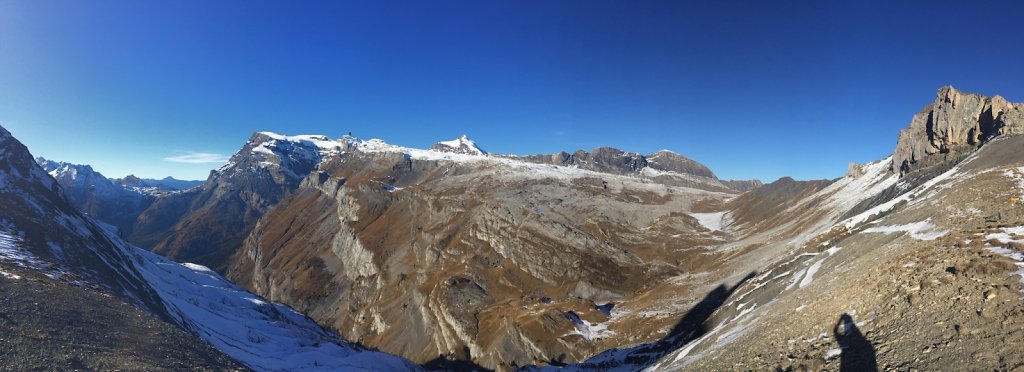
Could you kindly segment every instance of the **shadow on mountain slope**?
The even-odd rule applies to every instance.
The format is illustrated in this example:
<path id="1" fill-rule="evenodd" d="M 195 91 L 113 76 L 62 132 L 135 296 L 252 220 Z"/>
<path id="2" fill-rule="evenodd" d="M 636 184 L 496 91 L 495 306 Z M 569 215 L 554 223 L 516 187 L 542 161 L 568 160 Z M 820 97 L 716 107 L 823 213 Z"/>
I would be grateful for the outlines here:
<path id="1" fill-rule="evenodd" d="M 603 369 L 627 366 L 631 369 L 641 370 L 650 366 L 666 355 L 685 346 L 690 342 L 704 335 L 714 327 L 709 318 L 719 309 L 736 290 L 746 282 L 756 276 L 757 272 L 751 272 L 731 287 L 721 284 L 709 293 L 686 313 L 667 335 L 660 340 L 626 349 L 612 349 L 598 355 L 582 363 L 570 367 L 570 369 Z"/>
<path id="2" fill-rule="evenodd" d="M 858 328 L 850 315 L 843 313 L 834 327 L 834 335 L 841 349 L 840 362 L 840 371 L 878 371 L 875 351 L 871 344 Z"/>
<path id="3" fill-rule="evenodd" d="M 450 359 L 443 356 L 438 356 L 438 357 L 421 365 L 428 371 L 470 371 L 489 372 L 494 370 L 484 367 L 471 361 Z"/>

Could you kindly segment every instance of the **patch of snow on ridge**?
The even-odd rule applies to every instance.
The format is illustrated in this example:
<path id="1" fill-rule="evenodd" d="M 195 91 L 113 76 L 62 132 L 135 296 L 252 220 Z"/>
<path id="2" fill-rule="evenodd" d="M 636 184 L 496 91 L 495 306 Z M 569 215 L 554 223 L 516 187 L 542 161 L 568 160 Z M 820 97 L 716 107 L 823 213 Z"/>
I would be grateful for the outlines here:
<path id="1" fill-rule="evenodd" d="M 871 227 L 862 231 L 868 233 L 889 233 L 902 232 L 909 233 L 912 238 L 919 240 L 934 240 L 944 235 L 949 231 L 939 228 L 932 223 L 928 220 L 900 225 L 891 225 Z"/>
<path id="2" fill-rule="evenodd" d="M 20 239 L 6 232 L 0 231 L 0 260 L 11 261 L 28 261 L 33 259 L 32 255 L 19 247 L 20 243 Z"/>
<path id="3" fill-rule="evenodd" d="M 611 333 L 606 323 L 590 323 L 587 321 L 582 319 L 579 315 L 572 311 L 569 311 L 564 314 L 574 325 L 577 331 L 576 334 L 580 334 L 584 338 L 589 341 L 606 337 Z"/>
<path id="4" fill-rule="evenodd" d="M 806 271 L 806 273 L 803 278 L 800 282 L 798 286 L 802 288 L 812 283 L 813 281 L 813 277 L 820 268 L 825 259 L 822 258 L 810 266 Z"/>
<path id="5" fill-rule="evenodd" d="M 899 177 L 889 171 L 889 166 L 892 160 L 891 156 L 881 160 L 860 165 L 860 175 L 848 175 L 822 190 L 822 193 L 830 194 L 834 197 L 828 199 L 826 203 L 828 210 L 837 211 L 844 213 L 852 209 L 864 200 L 877 195 L 897 182 Z"/>
<path id="6" fill-rule="evenodd" d="M 67 273 L 58 266 L 39 259 L 30 252 L 23 248 L 21 238 L 8 232 L 0 230 L 0 262 L 4 262 L 18 266 L 35 270 L 45 275 L 51 279 L 57 280 Z M 20 276 L 5 272 L 4 276 L 13 279 L 20 279 Z"/>
<path id="7" fill-rule="evenodd" d="M 143 277 L 161 298 L 169 314 L 181 325 L 190 330 L 227 355 L 257 371 L 318 370 L 328 371 L 345 370 L 391 371 L 396 370 L 420 370 L 415 365 L 398 357 L 378 352 L 359 350 L 322 328 L 310 319 L 284 305 L 268 302 L 229 282 L 208 268 L 194 264 L 179 264 L 152 253 L 124 243 L 107 231 L 108 237 L 129 255 L 135 257 L 134 264 Z"/>
<path id="8" fill-rule="evenodd" d="M 990 247 L 988 249 L 993 252 L 1013 260 L 1018 269 L 1010 274 L 1012 275 L 1019 275 L 1021 284 L 1021 290 L 1024 294 L 1024 252 L 1013 250 L 1004 246 Z M 1015 243 L 1016 244 L 1024 244 L 1024 239 L 1014 239 L 1012 235 L 1020 236 L 1024 235 L 1024 225 L 1015 227 L 1001 228 L 1002 232 L 988 234 L 985 236 L 986 240 L 997 240 L 1001 244 Z"/>
<path id="9" fill-rule="evenodd" d="M 323 149 L 332 149 L 338 147 L 341 143 L 332 140 L 328 137 L 323 135 L 301 135 L 291 136 L 283 135 L 272 132 L 258 132 L 274 140 L 283 141 L 305 143 L 311 144 Z"/>
<path id="10" fill-rule="evenodd" d="M 991 233 L 986 235 L 986 239 L 994 239 L 999 240 L 1002 244 L 1011 243 L 1009 242 L 1018 243 L 1024 243 L 1024 239 L 1013 239 L 1012 235 L 1024 236 L 1024 226 L 1019 226 L 1015 227 L 1010 227 L 999 229 L 1003 232 L 995 233 Z"/>
<path id="11" fill-rule="evenodd" d="M 1019 167 L 1011 169 L 1005 171 L 1004 175 L 1010 178 L 1015 181 L 1017 185 L 1018 191 L 1024 192 L 1024 167 Z"/>
<path id="12" fill-rule="evenodd" d="M 695 218 L 701 226 L 713 231 L 722 231 L 724 227 L 728 224 L 728 212 L 722 211 L 724 212 L 700 213 L 690 213 L 689 215 Z"/>
<path id="13" fill-rule="evenodd" d="M 842 221 L 849 230 L 860 224 L 868 221 L 883 213 L 890 211 L 897 205 L 902 202 L 909 202 L 916 195 L 921 195 L 928 190 L 940 183 L 952 179 L 965 179 L 968 177 L 962 177 L 957 174 L 961 172 L 962 167 L 976 158 L 980 151 L 972 154 L 958 164 L 947 171 L 927 181 L 919 186 L 892 199 L 857 215 Z"/>

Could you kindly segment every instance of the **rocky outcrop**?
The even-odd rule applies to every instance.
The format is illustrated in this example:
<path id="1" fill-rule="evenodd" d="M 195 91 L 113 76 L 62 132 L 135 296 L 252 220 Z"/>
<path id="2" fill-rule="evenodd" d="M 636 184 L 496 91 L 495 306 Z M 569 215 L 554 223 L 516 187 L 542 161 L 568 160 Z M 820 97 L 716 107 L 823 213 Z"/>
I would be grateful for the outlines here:
<path id="1" fill-rule="evenodd" d="M 720 180 L 722 183 L 731 189 L 741 193 L 753 190 L 758 188 L 764 185 L 760 180 L 754 179 L 752 180 Z"/>
<path id="2" fill-rule="evenodd" d="M 533 155 L 517 157 L 521 160 L 534 163 L 570 166 L 606 173 L 623 175 L 635 173 L 648 166 L 647 159 L 639 153 L 627 152 L 612 147 L 599 147 L 590 151 L 578 150 L 572 154 L 565 152 L 549 155 Z"/>
<path id="3" fill-rule="evenodd" d="M 1013 104 L 999 96 L 987 97 L 976 94 L 961 92 L 950 86 L 939 88 L 936 100 L 914 116 L 908 128 L 900 131 L 896 148 L 893 154 L 891 169 L 903 175 L 916 169 L 938 164 L 950 160 L 957 160 L 968 154 L 996 136 L 1024 133 L 1024 108 L 1021 103 Z"/>
<path id="4" fill-rule="evenodd" d="M 633 152 L 628 152 L 609 147 L 600 147 L 589 151 L 578 150 L 573 153 L 562 152 L 549 155 L 534 155 L 515 157 L 515 159 L 533 163 L 566 166 L 617 175 L 631 175 L 648 178 L 658 183 L 675 186 L 696 188 L 705 190 L 735 193 L 748 191 L 761 185 L 759 180 L 737 180 L 725 181 L 719 180 L 709 168 L 698 162 L 668 150 L 662 150 L 646 156 Z"/>
<path id="5" fill-rule="evenodd" d="M 646 157 L 647 163 L 651 168 L 664 171 L 668 171 L 710 178 L 717 178 L 710 169 L 694 160 L 688 158 L 674 152 L 667 150 L 662 150 L 651 154 Z"/>

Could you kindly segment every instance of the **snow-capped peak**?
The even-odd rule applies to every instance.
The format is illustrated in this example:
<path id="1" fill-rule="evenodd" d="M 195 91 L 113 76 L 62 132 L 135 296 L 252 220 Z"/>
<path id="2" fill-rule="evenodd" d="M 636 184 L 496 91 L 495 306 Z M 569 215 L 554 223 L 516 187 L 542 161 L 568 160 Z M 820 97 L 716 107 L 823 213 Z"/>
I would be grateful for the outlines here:
<path id="1" fill-rule="evenodd" d="M 473 155 L 485 155 L 487 152 L 478 147 L 474 141 L 470 139 L 464 134 L 453 140 L 439 142 L 432 146 L 432 149 L 445 152 L 452 152 Z"/>

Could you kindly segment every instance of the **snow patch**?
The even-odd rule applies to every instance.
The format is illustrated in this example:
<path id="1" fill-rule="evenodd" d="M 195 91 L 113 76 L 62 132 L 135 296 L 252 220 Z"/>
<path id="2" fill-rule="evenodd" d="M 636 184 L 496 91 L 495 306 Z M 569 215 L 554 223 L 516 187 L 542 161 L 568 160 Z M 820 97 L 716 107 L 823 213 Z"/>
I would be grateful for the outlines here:
<path id="1" fill-rule="evenodd" d="M 978 152 L 975 152 L 960 163 L 943 173 L 927 181 L 911 191 L 902 194 L 888 201 L 847 219 L 843 222 L 848 229 L 852 229 L 856 226 L 870 220 L 883 213 L 890 211 L 897 205 L 902 202 L 909 202 L 915 195 L 925 195 L 925 192 L 943 182 L 952 179 L 968 179 L 960 174 L 962 167 L 976 158 Z M 877 195 L 877 192 L 865 195 Z M 891 175 L 891 178 L 895 179 L 896 175 Z M 891 156 L 885 160 L 891 161 Z M 944 188 L 951 186 L 947 185 Z"/>
<path id="2" fill-rule="evenodd" d="M 54 280 L 60 279 L 63 275 L 68 274 L 60 266 L 41 260 L 22 247 L 22 241 L 20 237 L 14 234 L 0 230 L 0 262 L 4 262 L 25 268 L 29 268 L 39 272 Z M 14 279 L 19 276 L 13 274 L 7 273 L 6 277 Z M 61 254 L 58 246 L 53 254 Z M 55 247 L 51 242 L 51 248 Z"/>
<path id="3" fill-rule="evenodd" d="M 830 360 L 834 359 L 838 357 L 842 354 L 842 349 L 840 348 L 832 348 L 827 351 L 824 357 L 826 360 Z"/>
<path id="4" fill-rule="evenodd" d="M 310 144 L 322 149 L 333 149 L 339 147 L 340 143 L 332 140 L 326 136 L 322 135 L 301 135 L 291 136 L 283 135 L 271 132 L 258 132 L 274 140 Z"/>
<path id="5" fill-rule="evenodd" d="M 825 259 L 824 258 L 817 261 L 808 268 L 803 278 L 799 283 L 799 287 L 802 288 L 812 283 L 813 277 L 820 268 Z"/>
<path id="6" fill-rule="evenodd" d="M 1022 293 L 1024 293 L 1024 252 L 1010 249 L 1004 246 L 999 246 L 995 247 L 989 247 L 990 251 L 1001 255 L 1014 261 L 1018 269 L 1010 274 L 1019 276 L 1022 287 Z M 1012 234 L 1015 234 L 1019 236 L 1024 235 L 1024 226 L 1019 226 L 1015 227 L 1001 228 L 1002 232 L 987 234 L 984 238 L 997 240 L 1002 244 L 1013 243 L 1019 245 L 1024 244 L 1024 239 L 1013 239 Z"/>
<path id="7" fill-rule="evenodd" d="M 902 232 L 909 233 L 912 238 L 919 240 L 934 240 L 948 233 L 948 230 L 941 229 L 931 223 L 929 218 L 929 220 L 900 225 L 891 225 L 871 227 L 862 231 L 868 233 L 889 233 Z"/>
<path id="8" fill-rule="evenodd" d="M 722 211 L 724 212 L 700 213 L 689 213 L 689 215 L 695 218 L 701 226 L 713 231 L 722 231 L 724 227 L 728 224 L 728 212 Z"/>
<path id="9" fill-rule="evenodd" d="M 576 313 L 572 311 L 569 311 L 564 314 L 573 324 L 576 329 L 576 332 L 570 334 L 579 334 L 589 341 L 606 337 L 612 333 L 608 328 L 607 323 L 591 323 L 583 319 Z"/>

